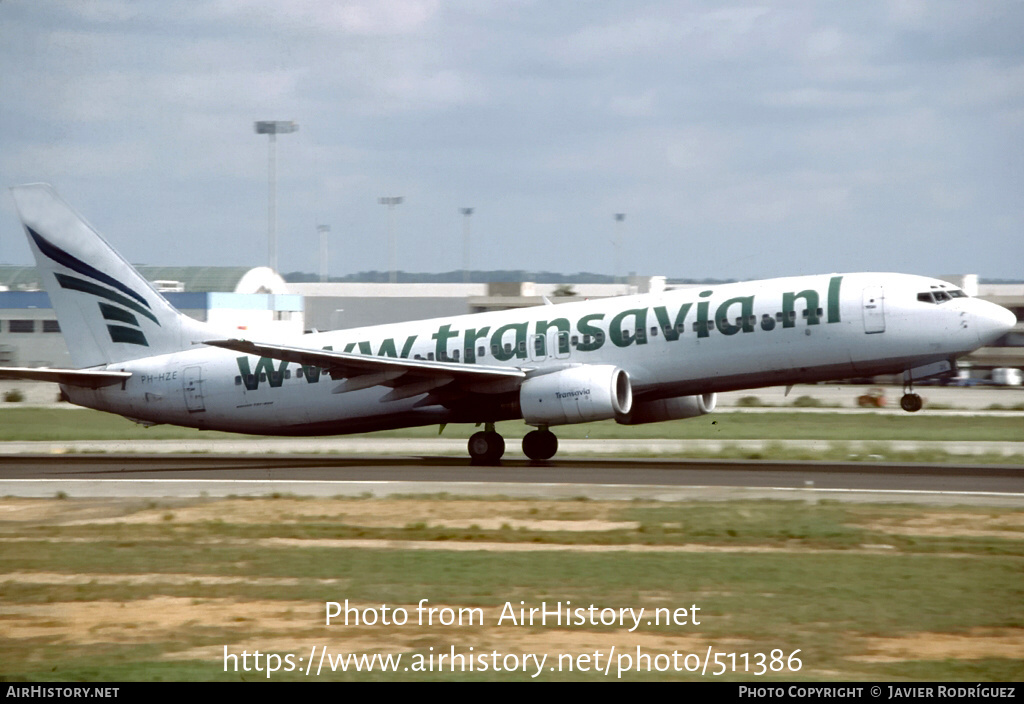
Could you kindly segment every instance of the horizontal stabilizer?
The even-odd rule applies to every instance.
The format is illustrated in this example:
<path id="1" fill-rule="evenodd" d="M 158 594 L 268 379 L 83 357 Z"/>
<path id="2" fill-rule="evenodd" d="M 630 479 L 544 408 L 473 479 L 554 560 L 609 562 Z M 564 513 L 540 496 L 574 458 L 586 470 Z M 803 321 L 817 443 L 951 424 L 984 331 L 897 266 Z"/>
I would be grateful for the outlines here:
<path id="1" fill-rule="evenodd" d="M 132 376 L 131 372 L 115 371 L 98 371 L 19 367 L 0 367 L 0 379 L 12 379 L 42 381 L 93 389 L 120 384 Z"/>

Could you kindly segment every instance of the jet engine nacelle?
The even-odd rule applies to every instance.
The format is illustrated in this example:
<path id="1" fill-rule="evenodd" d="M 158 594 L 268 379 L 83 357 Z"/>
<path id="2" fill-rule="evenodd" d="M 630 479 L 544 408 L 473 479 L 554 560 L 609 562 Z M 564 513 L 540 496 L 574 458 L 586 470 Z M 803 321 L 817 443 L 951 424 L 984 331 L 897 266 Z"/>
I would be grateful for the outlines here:
<path id="1" fill-rule="evenodd" d="M 608 419 L 629 413 L 632 406 L 632 390 L 628 374 L 620 368 L 610 365 L 582 365 L 528 379 L 520 386 L 520 405 L 525 423 L 533 425 L 562 425 Z"/>
<path id="2" fill-rule="evenodd" d="M 644 402 L 635 403 L 630 412 L 615 417 L 618 423 L 628 425 L 634 425 L 688 418 L 699 416 L 712 412 L 716 406 L 718 396 L 714 393 L 694 396 L 683 396 Z"/>

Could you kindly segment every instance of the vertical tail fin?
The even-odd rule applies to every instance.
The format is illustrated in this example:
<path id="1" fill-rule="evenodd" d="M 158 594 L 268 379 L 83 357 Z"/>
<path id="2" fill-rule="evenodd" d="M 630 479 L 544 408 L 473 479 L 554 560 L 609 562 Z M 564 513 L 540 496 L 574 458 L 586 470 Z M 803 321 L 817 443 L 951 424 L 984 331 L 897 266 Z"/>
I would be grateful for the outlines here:
<path id="1" fill-rule="evenodd" d="M 46 184 L 31 184 L 12 188 L 12 193 L 42 279 L 56 314 L 75 366 L 80 369 L 184 350 L 213 334 L 207 326 L 178 312 L 76 212 Z"/>

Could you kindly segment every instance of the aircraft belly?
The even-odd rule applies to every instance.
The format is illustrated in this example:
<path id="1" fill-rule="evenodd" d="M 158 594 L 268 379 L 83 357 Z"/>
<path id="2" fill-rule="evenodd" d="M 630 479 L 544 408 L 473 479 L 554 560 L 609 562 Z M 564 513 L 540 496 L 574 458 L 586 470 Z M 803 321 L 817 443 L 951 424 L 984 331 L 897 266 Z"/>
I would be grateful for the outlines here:
<path id="1" fill-rule="evenodd" d="M 224 429 L 251 432 L 254 427 L 261 433 L 280 435 L 342 434 L 410 425 L 432 424 L 438 414 L 427 409 L 414 409 L 421 396 L 385 403 L 380 399 L 392 389 L 388 387 L 378 386 L 351 392 L 336 394 L 330 393 L 339 383 L 328 379 L 322 383 L 314 385 L 292 381 L 288 386 L 260 388 L 254 391 L 236 391 L 230 395 L 234 404 L 223 413 L 214 413 Z"/>

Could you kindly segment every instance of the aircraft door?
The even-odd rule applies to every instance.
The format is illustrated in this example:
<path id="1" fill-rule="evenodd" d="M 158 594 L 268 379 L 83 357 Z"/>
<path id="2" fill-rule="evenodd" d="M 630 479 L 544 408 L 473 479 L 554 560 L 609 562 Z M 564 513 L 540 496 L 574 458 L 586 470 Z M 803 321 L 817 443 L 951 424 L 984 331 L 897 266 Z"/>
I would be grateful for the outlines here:
<path id="1" fill-rule="evenodd" d="M 548 331 L 548 339 L 549 349 L 554 357 L 558 359 L 564 359 L 569 357 L 570 353 L 570 347 L 569 332 L 554 329 Z"/>
<path id="2" fill-rule="evenodd" d="M 184 369 L 183 374 L 183 387 L 186 406 L 189 413 L 206 412 L 202 390 L 201 366 L 192 366 Z"/>
<path id="3" fill-rule="evenodd" d="M 569 333 L 555 329 L 550 329 L 544 334 L 536 334 L 531 336 L 530 343 L 531 360 L 536 361 L 544 361 L 548 359 L 564 359 L 570 357 L 570 344 Z"/>
<path id="4" fill-rule="evenodd" d="M 884 299 L 884 289 L 880 286 L 866 287 L 863 291 L 863 304 L 862 308 L 865 333 L 869 334 L 876 333 L 881 333 L 885 331 Z"/>

